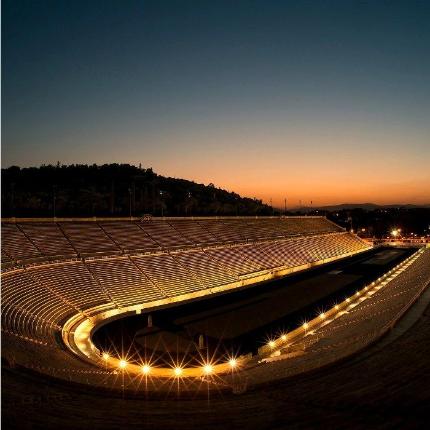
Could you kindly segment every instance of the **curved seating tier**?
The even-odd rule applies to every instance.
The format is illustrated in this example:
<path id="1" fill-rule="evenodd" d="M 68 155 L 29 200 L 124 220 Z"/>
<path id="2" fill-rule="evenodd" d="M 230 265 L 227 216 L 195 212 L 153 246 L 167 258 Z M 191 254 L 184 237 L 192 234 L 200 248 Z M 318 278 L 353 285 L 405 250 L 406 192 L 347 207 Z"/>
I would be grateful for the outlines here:
<path id="1" fill-rule="evenodd" d="M 102 305 L 118 308 L 147 303 L 201 291 L 209 292 L 213 288 L 237 284 L 242 280 L 275 270 L 299 267 L 350 254 L 368 248 L 361 240 L 347 232 L 305 237 L 204 248 L 197 248 L 148 254 L 93 257 L 35 265 L 8 271 L 2 274 L 3 304 L 3 330 L 39 341 L 46 338 L 47 329 L 58 333 L 62 321 L 72 313 L 82 313 L 91 308 Z M 91 234 L 96 230 L 90 229 Z"/>
<path id="2" fill-rule="evenodd" d="M 297 269 L 302 269 L 369 249 L 368 244 L 321 217 L 296 217 L 298 218 L 162 220 L 146 222 L 134 221 L 66 222 L 46 223 L 28 222 L 2 224 L 4 264 L 15 264 L 2 274 L 2 331 L 24 348 L 27 342 L 35 351 L 42 346 L 63 347 L 60 339 L 64 322 L 75 315 L 91 318 L 94 309 L 120 309 L 160 302 L 200 296 L 224 289 L 236 288 L 253 282 L 281 275 Z M 62 255 L 70 257 L 61 260 Z"/>
<path id="3" fill-rule="evenodd" d="M 133 220 L 111 221 L 104 220 L 96 221 L 60 221 L 28 222 L 19 221 L 2 222 L 2 262 L 16 261 L 22 263 L 28 260 L 52 259 L 53 257 L 88 256 L 137 252 L 156 252 L 160 250 L 174 250 L 195 247 L 202 247 L 276 239 L 298 236 L 340 232 L 344 230 L 322 217 L 286 217 L 262 218 L 236 217 L 238 218 L 155 219 L 148 221 Z"/>

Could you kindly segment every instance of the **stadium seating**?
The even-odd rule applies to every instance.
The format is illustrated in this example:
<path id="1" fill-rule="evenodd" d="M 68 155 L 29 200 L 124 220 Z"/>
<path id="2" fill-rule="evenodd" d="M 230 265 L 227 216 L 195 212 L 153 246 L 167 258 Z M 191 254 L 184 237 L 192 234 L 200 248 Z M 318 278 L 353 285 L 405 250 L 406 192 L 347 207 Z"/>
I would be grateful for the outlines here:
<path id="1" fill-rule="evenodd" d="M 198 222 L 190 220 L 173 220 L 169 221 L 170 225 L 174 228 L 184 237 L 189 241 L 198 246 L 218 244 L 220 242 L 211 232 L 206 229 Z"/>
<path id="2" fill-rule="evenodd" d="M 246 258 L 243 254 L 237 251 L 238 246 L 233 246 L 229 247 L 223 247 L 212 249 L 208 249 L 203 252 L 208 254 L 216 261 L 222 266 L 228 270 L 233 273 L 238 277 L 240 277 L 257 272 L 261 269 L 260 265 L 252 262 Z"/>
<path id="3" fill-rule="evenodd" d="M 79 254 L 89 255 L 93 254 L 118 252 L 119 248 L 107 235 L 104 231 L 97 223 L 85 222 L 70 223 L 64 222 L 65 223 L 58 224 L 75 248 Z"/>
<path id="4" fill-rule="evenodd" d="M 367 245 L 356 237 L 339 229 L 323 218 L 303 218 L 234 219 L 156 220 L 142 223 L 129 221 L 111 222 L 53 222 L 3 223 L 3 301 L 5 328 L 8 332 L 22 334 L 24 326 L 31 328 L 25 336 L 40 342 L 51 327 L 56 328 L 67 315 L 104 304 L 120 307 L 146 303 L 231 284 L 264 271 L 299 266 L 365 249 Z M 17 260 L 28 263 L 26 269 L 15 269 L 12 263 Z M 64 261 L 51 261 L 60 255 L 75 257 Z M 75 256 L 85 256 L 82 260 Z M 315 235 L 316 231 L 325 233 Z"/>
<path id="5" fill-rule="evenodd" d="M 81 311 L 91 307 L 110 302 L 111 300 L 108 294 L 102 289 L 82 262 L 79 261 L 70 263 L 56 264 L 45 266 L 41 266 L 29 269 L 28 271 L 40 284 L 45 286 L 55 294 L 63 298 L 63 300 L 75 308 Z"/>
<path id="6" fill-rule="evenodd" d="M 342 232 L 343 230 L 323 217 L 280 217 L 266 218 L 237 217 L 233 218 L 162 219 L 113 221 L 96 221 L 78 222 L 74 221 L 48 222 L 2 222 L 3 245 L 2 250 L 2 263 L 13 261 L 40 260 L 47 259 L 106 254 L 135 253 L 149 253 L 161 250 L 174 250 L 195 247 L 206 247 L 271 240 L 300 236 Z"/>
<path id="7" fill-rule="evenodd" d="M 177 253 L 172 255 L 175 260 L 183 267 L 197 278 L 205 288 L 212 288 L 231 283 L 237 281 L 238 277 L 231 273 L 209 255 L 201 251 L 196 251 Z"/>
<path id="8" fill-rule="evenodd" d="M 168 296 L 172 296 L 190 293 L 204 288 L 201 282 L 175 259 L 169 254 L 161 254 L 145 257 L 132 258 L 139 269 L 143 271 L 154 284 L 158 286 L 163 295 Z"/>
<path id="9" fill-rule="evenodd" d="M 220 287 L 240 286 L 243 280 L 281 270 L 305 267 L 368 249 L 370 245 L 321 217 L 293 217 L 289 218 L 214 218 L 117 221 L 102 220 L 82 222 L 66 221 L 2 223 L 3 246 L 2 251 L 2 329 L 8 337 L 17 339 L 17 348 L 24 348 L 19 342 L 29 343 L 34 351 L 50 345 L 58 345 L 64 322 L 73 315 L 89 316 L 95 307 L 102 306 L 106 309 L 116 309 L 183 297 L 192 294 L 205 294 Z"/>
<path id="10" fill-rule="evenodd" d="M 208 231 L 218 239 L 218 243 L 228 244 L 229 243 L 237 243 L 246 241 L 246 237 L 241 234 L 242 233 L 231 227 L 231 226 L 228 222 L 220 219 L 209 219 L 205 220 L 199 220 L 197 221 L 204 229 Z"/>
<path id="11" fill-rule="evenodd" d="M 155 242 L 165 249 L 174 249 L 184 247 L 193 246 L 193 242 L 188 239 L 180 233 L 167 222 L 165 221 L 160 221 L 150 221 L 141 223 L 140 226 Z"/>
<path id="12" fill-rule="evenodd" d="M 26 235 L 37 247 L 43 255 L 48 256 L 75 255 L 76 251 L 56 223 L 23 223 L 19 225 L 21 229 Z"/>
<path id="13" fill-rule="evenodd" d="M 94 260 L 86 263 L 90 270 L 98 280 L 114 303 L 120 305 L 131 305 L 156 300 L 164 297 L 160 289 L 155 286 L 155 285 L 128 257 L 121 258 Z"/>
<path id="14" fill-rule="evenodd" d="M 2 226 L 2 258 L 4 254 L 14 260 L 18 260 L 39 257 L 42 255 L 40 251 L 19 228 L 16 224 L 4 223 Z"/>
<path id="15" fill-rule="evenodd" d="M 53 342 L 53 334 L 60 329 L 61 322 L 68 316 L 72 315 L 77 312 L 71 305 L 67 303 L 57 294 L 38 282 L 27 272 L 23 270 L 19 270 L 2 276 L 2 329 L 10 333 L 15 334 L 23 338 L 37 342 L 48 343 Z"/>
<path id="16" fill-rule="evenodd" d="M 144 232 L 139 223 L 131 222 L 103 222 L 98 224 L 114 242 L 125 252 L 131 252 L 135 251 L 146 252 L 152 252 L 160 249 L 160 247 L 149 235 Z"/>

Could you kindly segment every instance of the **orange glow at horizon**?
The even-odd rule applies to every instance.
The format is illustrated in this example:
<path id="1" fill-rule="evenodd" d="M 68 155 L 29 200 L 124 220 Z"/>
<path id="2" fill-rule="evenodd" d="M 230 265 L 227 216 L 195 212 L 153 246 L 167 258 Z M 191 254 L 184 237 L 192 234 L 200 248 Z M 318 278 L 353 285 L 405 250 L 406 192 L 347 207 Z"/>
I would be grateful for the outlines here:
<path id="1" fill-rule="evenodd" d="M 283 208 L 287 197 L 287 207 L 308 206 L 312 200 L 313 206 L 349 203 L 401 204 L 430 204 L 430 170 L 428 166 L 430 151 L 426 130 L 412 125 L 390 126 L 379 125 L 369 121 L 359 122 L 349 121 L 337 122 L 331 117 L 326 124 L 320 120 L 306 124 L 299 121 L 293 125 L 279 125 L 279 121 L 267 124 L 260 120 L 253 124 L 248 120 L 243 124 L 236 124 L 217 130 L 210 127 L 202 129 L 194 128 L 185 130 L 181 128 L 175 133 L 158 134 L 153 137 L 159 142 L 157 147 L 146 152 L 145 164 L 152 167 L 156 173 L 168 176 L 187 179 L 206 184 L 213 183 L 217 186 L 247 197 L 255 197 L 269 203 L 271 198 L 275 207 Z M 139 163 L 140 151 L 133 149 L 130 154 L 134 163 Z M 136 145 L 132 138 L 130 149 Z"/>
<path id="2" fill-rule="evenodd" d="M 274 207 L 283 208 L 286 197 L 288 208 L 298 207 L 300 203 L 304 206 L 320 206 L 347 203 L 402 204 L 430 204 L 430 170 L 428 166 L 430 148 L 425 128 L 408 125 L 390 127 L 369 122 L 325 121 L 318 120 L 304 124 L 298 120 L 292 125 L 262 120 L 231 123 L 217 129 L 210 125 L 190 125 L 190 129 L 179 125 L 175 130 L 159 131 L 152 134 L 136 133 L 112 135 L 103 140 L 104 150 L 100 159 L 100 152 L 82 144 L 85 149 L 82 160 L 76 160 L 73 150 L 65 156 L 50 155 L 66 163 L 129 163 L 153 169 L 157 174 L 190 180 L 205 184 L 213 183 L 217 187 L 236 192 L 242 196 L 261 199 L 269 205 L 271 198 Z"/>

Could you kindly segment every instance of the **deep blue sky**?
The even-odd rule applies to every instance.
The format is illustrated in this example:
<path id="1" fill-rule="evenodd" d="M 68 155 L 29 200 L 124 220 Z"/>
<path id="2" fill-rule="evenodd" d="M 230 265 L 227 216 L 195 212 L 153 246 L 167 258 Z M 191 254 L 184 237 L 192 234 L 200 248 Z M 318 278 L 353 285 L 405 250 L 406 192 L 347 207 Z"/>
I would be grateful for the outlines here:
<path id="1" fill-rule="evenodd" d="M 286 193 L 292 201 L 310 199 L 322 203 L 365 200 L 384 202 L 430 202 L 430 1 L 422 1 L 170 1 L 2 1 L 2 165 L 37 165 L 45 163 L 139 162 L 164 174 L 209 182 L 253 196 L 281 201 Z"/>

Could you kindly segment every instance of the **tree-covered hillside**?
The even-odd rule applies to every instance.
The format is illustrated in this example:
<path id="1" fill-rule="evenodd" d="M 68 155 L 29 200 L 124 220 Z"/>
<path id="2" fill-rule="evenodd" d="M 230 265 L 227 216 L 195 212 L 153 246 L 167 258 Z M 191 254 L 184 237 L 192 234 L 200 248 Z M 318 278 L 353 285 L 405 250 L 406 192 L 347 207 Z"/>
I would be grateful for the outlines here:
<path id="1" fill-rule="evenodd" d="M 157 216 L 226 215 L 272 215 L 272 209 L 260 200 L 242 197 L 235 193 L 216 188 L 213 184 L 205 185 L 182 179 L 164 177 L 156 174 L 152 170 L 125 164 L 85 165 L 55 165 L 27 168 L 11 167 L 2 169 L 2 217 L 37 217 L 54 216 L 54 212 L 57 217 L 80 216 L 122 216 L 150 214 Z"/>

